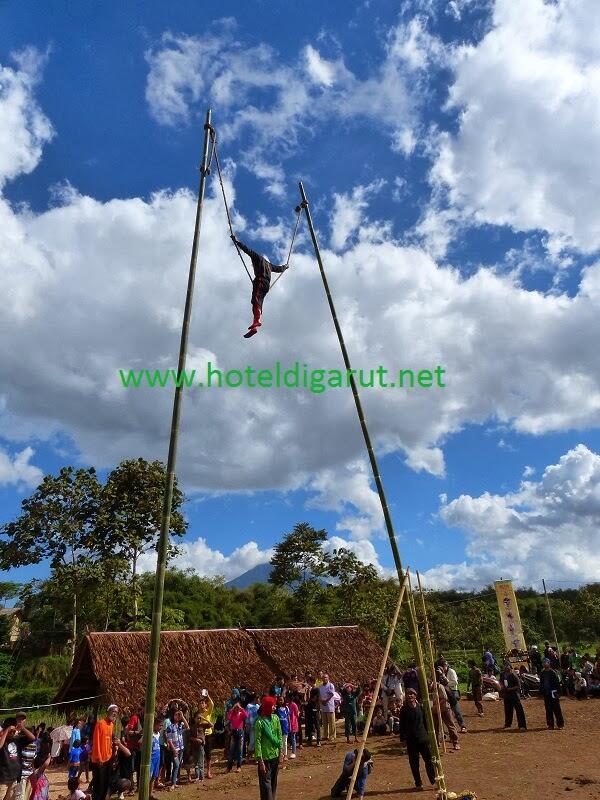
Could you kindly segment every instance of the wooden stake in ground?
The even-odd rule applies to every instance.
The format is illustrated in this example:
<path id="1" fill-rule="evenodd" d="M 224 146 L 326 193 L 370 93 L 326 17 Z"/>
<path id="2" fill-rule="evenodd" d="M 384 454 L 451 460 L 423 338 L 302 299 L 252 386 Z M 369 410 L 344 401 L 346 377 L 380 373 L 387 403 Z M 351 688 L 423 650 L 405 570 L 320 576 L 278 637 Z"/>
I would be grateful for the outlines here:
<path id="1" fill-rule="evenodd" d="M 360 762 L 364 751 L 371 723 L 382 681 L 383 676 L 397 625 L 399 615 L 407 584 L 409 577 L 409 570 L 408 567 L 402 581 L 398 600 L 392 620 L 377 679 L 375 688 L 373 694 L 373 699 L 368 712 L 363 733 L 355 760 L 353 771 L 346 797 L 346 800 L 351 799 L 360 766 Z"/>
<path id="2" fill-rule="evenodd" d="M 302 202 L 301 206 L 305 213 L 328 304 L 336 332 L 351 389 L 373 476 L 380 502 L 399 582 L 405 579 L 391 517 L 376 457 L 373 448 L 354 376 L 356 371 L 352 368 L 326 275 L 307 198 L 301 181 L 299 187 Z M 419 680 L 422 697 L 428 698 L 428 690 L 414 609 L 409 602 L 407 619 L 415 661 L 419 667 Z M 437 739 L 435 732 L 432 710 L 429 703 L 425 701 L 423 708 L 428 728 L 430 746 L 438 783 L 441 798 L 445 798 L 446 794 L 443 785 L 443 772 Z"/>
<path id="3" fill-rule="evenodd" d="M 438 689 L 433 647 L 429 627 L 424 594 L 421 583 L 419 571 L 416 572 L 423 614 L 425 632 L 428 648 L 429 658 L 433 684 L 434 697 L 438 697 Z M 441 712 L 441 707 L 438 700 L 437 706 L 439 729 L 442 736 L 442 742 L 444 753 L 446 753 L 446 746 L 445 739 L 443 735 L 443 728 Z"/>
<path id="4" fill-rule="evenodd" d="M 203 154 L 191 256 L 181 334 L 178 367 L 178 381 L 175 389 L 162 511 L 161 528 L 159 537 L 153 602 L 149 660 L 139 784 L 139 800 L 148 800 L 149 794 L 151 752 L 152 744 L 153 724 L 156 708 L 156 692 L 162 621 L 163 597 L 175 472 L 183 383 L 181 377 L 185 369 L 188 337 L 191 315 L 202 211 L 208 162 L 209 134 L 211 130 L 211 111 L 208 109 L 206 117 Z"/>

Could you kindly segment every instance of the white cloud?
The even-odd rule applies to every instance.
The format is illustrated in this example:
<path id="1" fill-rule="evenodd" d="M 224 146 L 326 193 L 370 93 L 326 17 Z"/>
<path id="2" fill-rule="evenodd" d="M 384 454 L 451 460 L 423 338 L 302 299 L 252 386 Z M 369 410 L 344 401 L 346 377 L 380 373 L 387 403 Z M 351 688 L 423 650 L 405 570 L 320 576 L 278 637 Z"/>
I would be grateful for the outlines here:
<path id="1" fill-rule="evenodd" d="M 378 192 L 384 187 L 385 181 L 380 179 L 365 185 L 356 186 L 350 194 L 334 193 L 333 197 L 334 203 L 331 215 L 331 245 L 334 250 L 341 250 L 347 244 L 348 240 L 361 226 L 365 221 L 365 212 L 368 207 L 369 197 Z"/>
<path id="2" fill-rule="evenodd" d="M 306 69 L 309 76 L 314 82 L 326 87 L 332 87 L 336 76 L 336 65 L 333 63 L 321 57 L 318 51 L 310 45 L 307 45 L 304 50 L 304 55 L 306 62 Z"/>
<path id="3" fill-rule="evenodd" d="M 334 550 L 345 549 L 353 553 L 362 563 L 374 566 L 381 576 L 387 576 L 390 571 L 383 568 L 379 562 L 378 555 L 372 542 L 367 539 L 353 540 L 346 540 L 337 536 L 330 536 L 324 549 L 325 551 L 330 553 Z"/>
<path id="4" fill-rule="evenodd" d="M 192 569 L 200 575 L 210 578 L 221 576 L 228 581 L 261 564 L 269 562 L 273 554 L 273 548 L 262 550 L 255 541 L 250 541 L 235 549 L 228 555 L 224 555 L 220 550 L 212 549 L 201 536 L 196 539 L 175 543 L 181 552 L 170 562 L 170 566 L 181 570 Z M 149 571 L 154 571 L 156 566 L 156 553 L 143 554 L 139 561 L 140 572 Z"/>
<path id="5" fill-rule="evenodd" d="M 16 68 L 0 65 L 0 154 L 0 191 L 6 181 L 18 175 L 33 171 L 39 162 L 44 144 L 50 141 L 53 135 L 52 125 L 35 101 L 34 90 L 40 78 L 45 58 L 37 51 L 31 48 L 13 54 L 12 58 L 16 63 Z"/>
<path id="6" fill-rule="evenodd" d="M 560 458 L 557 464 L 549 465 L 538 482 L 523 480 L 517 492 L 494 496 L 487 492 L 478 497 L 462 495 L 441 508 L 440 515 L 447 525 L 463 529 L 467 539 L 466 553 L 471 561 L 458 564 L 443 564 L 426 571 L 425 576 L 429 584 L 447 587 L 482 585 L 500 577 L 511 578 L 519 585 L 538 585 L 541 578 L 570 581 L 575 585 L 582 581 L 597 581 L 600 570 L 600 456 L 581 443 Z"/>
<path id="7" fill-rule="evenodd" d="M 562 246 L 570 244 L 590 253 L 600 248 L 600 221 L 595 209 L 600 186 L 600 115 L 597 99 L 600 89 L 600 18 L 595 0 L 545 2 L 541 0 L 495 0 L 491 29 L 478 44 L 456 47 L 451 60 L 454 76 L 447 105 L 460 113 L 458 133 L 440 135 L 439 151 L 431 176 L 434 187 L 444 187 L 451 209 L 472 223 L 506 225 L 522 232 L 538 228 L 549 232 Z"/>
<path id="8" fill-rule="evenodd" d="M 318 494 L 306 503 L 306 507 L 334 511 L 341 515 L 336 525 L 336 531 L 348 531 L 352 539 L 357 542 L 366 540 L 374 533 L 382 529 L 383 519 L 378 493 L 372 488 L 370 468 L 363 459 L 350 463 L 339 469 L 321 469 L 310 482 L 308 489 Z"/>
<path id="9" fill-rule="evenodd" d="M 416 108 L 421 101 L 426 72 L 432 62 L 439 60 L 441 50 L 438 41 L 427 34 L 420 21 L 393 26 L 382 44 L 382 55 L 367 76 L 361 79 L 348 69 L 343 58 L 328 59 L 312 44 L 307 45 L 296 55 L 280 54 L 264 43 L 248 46 L 243 44 L 243 31 L 238 31 L 231 19 L 214 24 L 203 36 L 189 36 L 167 32 L 146 54 L 149 67 L 146 96 L 151 114 L 161 124 L 174 126 L 187 123 L 209 103 L 219 108 L 219 130 L 224 140 L 232 141 L 244 132 L 249 135 L 249 143 L 241 152 L 240 163 L 266 182 L 266 189 L 275 196 L 283 195 L 283 161 L 296 152 L 299 140 L 313 135 L 316 128 L 333 118 L 353 121 L 368 119 L 389 134 L 392 147 L 407 154 L 414 148 L 412 129 Z"/>
<path id="10" fill-rule="evenodd" d="M 37 467 L 30 463 L 35 451 L 30 447 L 27 447 L 12 456 L 4 450 L 0 448 L 0 485 L 11 485 L 19 487 L 23 486 L 33 489 L 40 483 L 43 477 L 43 472 Z"/>
<path id="11" fill-rule="evenodd" d="M 100 202 L 68 187 L 56 197 L 58 205 L 41 213 L 15 208 L 0 196 L 0 294 L 7 299 L 0 324 L 1 435 L 11 441 L 48 440 L 58 432 L 69 438 L 85 462 L 108 468 L 126 457 L 165 458 L 172 399 L 170 390 L 120 388 L 117 369 L 175 367 L 195 208 L 194 198 L 188 191 L 159 192 L 147 199 L 133 198 Z M 577 294 L 543 294 L 522 289 L 512 278 L 483 269 L 465 280 L 455 271 L 441 268 L 421 249 L 399 246 L 384 224 L 362 220 L 356 242 L 341 255 L 326 249 L 323 254 L 340 321 L 355 368 L 446 369 L 445 389 L 363 389 L 362 397 L 373 440 L 380 454 L 400 454 L 413 469 L 444 475 L 443 441 L 466 424 L 494 421 L 531 435 L 595 425 L 600 421 L 600 354 L 595 344 L 600 334 L 600 263 L 587 267 Z M 338 530 L 357 542 L 374 535 L 381 523 L 376 499 L 363 464 L 364 450 L 349 389 L 323 392 L 253 389 L 189 390 L 183 399 L 178 474 L 187 490 L 210 492 L 304 488 L 322 508 L 334 508 L 340 515 Z M 221 369 L 274 368 L 274 361 L 328 370 L 342 366 L 313 253 L 297 250 L 292 268 L 267 298 L 261 334 L 246 344 L 241 337 L 249 321 L 249 286 L 227 234 L 223 209 L 213 175 L 205 203 L 194 311 L 190 333 L 190 365 L 203 369 L 209 360 Z M 273 226 L 270 232 L 287 240 L 271 246 L 278 252 L 288 244 L 288 231 Z M 229 177 L 232 203 L 236 193 Z"/>

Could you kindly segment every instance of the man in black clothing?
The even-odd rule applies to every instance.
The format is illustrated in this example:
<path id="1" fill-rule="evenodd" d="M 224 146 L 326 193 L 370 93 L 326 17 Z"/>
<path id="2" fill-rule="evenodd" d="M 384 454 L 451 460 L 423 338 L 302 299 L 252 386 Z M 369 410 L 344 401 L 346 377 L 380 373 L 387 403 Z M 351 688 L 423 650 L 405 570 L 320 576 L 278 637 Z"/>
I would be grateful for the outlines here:
<path id="1" fill-rule="evenodd" d="M 427 774 L 431 785 L 435 785 L 435 772 L 430 749 L 425 717 L 422 707 L 418 704 L 416 690 L 409 688 L 406 692 L 405 701 L 400 711 L 399 723 L 400 727 L 400 739 L 406 743 L 409 763 L 417 790 L 422 787 L 419 763 L 419 755 L 423 758 Z"/>
<path id="2" fill-rule="evenodd" d="M 513 717 L 513 712 L 517 712 L 516 713 L 519 730 L 527 730 L 525 714 L 520 697 L 520 680 L 514 672 L 510 663 L 506 662 L 501 678 L 502 692 L 504 702 L 505 718 L 504 728 L 508 728 L 512 727 Z"/>
<path id="3" fill-rule="evenodd" d="M 564 721 L 560 704 L 561 682 L 559 677 L 555 670 L 551 669 L 551 662 L 546 657 L 543 661 L 543 667 L 540 677 L 540 691 L 543 697 L 545 706 L 547 725 L 549 729 L 554 729 L 556 719 L 556 724 L 559 729 L 564 728 Z"/>
<path id="4" fill-rule="evenodd" d="M 257 333 L 257 329 L 262 325 L 260 321 L 263 302 L 270 288 L 271 276 L 272 272 L 279 273 L 283 272 L 288 268 L 288 264 L 280 265 L 274 265 L 267 259 L 251 249 L 231 234 L 231 237 L 236 246 L 250 257 L 255 275 L 251 299 L 251 303 L 253 312 L 253 321 L 243 338 L 249 338 Z"/>

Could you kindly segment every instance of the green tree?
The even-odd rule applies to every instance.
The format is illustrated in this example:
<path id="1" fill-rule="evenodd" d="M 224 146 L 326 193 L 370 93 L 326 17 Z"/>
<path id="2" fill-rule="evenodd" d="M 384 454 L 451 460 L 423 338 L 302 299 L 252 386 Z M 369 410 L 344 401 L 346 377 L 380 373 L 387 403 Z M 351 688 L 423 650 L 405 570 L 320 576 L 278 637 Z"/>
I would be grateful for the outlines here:
<path id="1" fill-rule="evenodd" d="M 71 467 L 63 467 L 57 476 L 47 475 L 32 495 L 21 503 L 21 514 L 18 519 L 3 526 L 1 531 L 5 539 L 0 542 L 0 568 L 6 570 L 19 566 L 36 564 L 49 559 L 51 569 L 60 577 L 63 592 L 70 597 L 72 613 L 72 657 L 74 655 L 78 632 L 78 594 L 85 573 L 92 562 L 90 551 L 98 508 L 101 488 L 94 469 L 75 469 Z"/>
<path id="2" fill-rule="evenodd" d="M 19 595 L 20 590 L 20 586 L 18 583 L 10 581 L 0 581 L 0 601 L 4 607 L 5 601 L 17 598 Z"/>
<path id="3" fill-rule="evenodd" d="M 166 474 L 164 465 L 159 461 L 149 462 L 142 458 L 122 461 L 109 475 L 102 490 L 95 549 L 103 560 L 109 557 L 120 556 L 129 563 L 131 573 L 130 598 L 134 628 L 137 620 L 140 593 L 138 583 L 138 568 L 140 556 L 156 548 L 161 525 L 163 497 Z M 185 500 L 175 481 L 170 521 L 170 538 L 182 536 L 187 528 L 187 523 L 179 509 Z"/>
<path id="4" fill-rule="evenodd" d="M 291 533 L 286 534 L 280 543 L 276 545 L 273 557 L 270 562 L 272 569 L 269 580 L 274 585 L 292 588 L 308 581 L 313 581 L 327 573 L 327 564 L 323 550 L 323 545 L 327 539 L 327 534 L 325 530 L 316 530 L 307 523 L 297 523 Z"/>

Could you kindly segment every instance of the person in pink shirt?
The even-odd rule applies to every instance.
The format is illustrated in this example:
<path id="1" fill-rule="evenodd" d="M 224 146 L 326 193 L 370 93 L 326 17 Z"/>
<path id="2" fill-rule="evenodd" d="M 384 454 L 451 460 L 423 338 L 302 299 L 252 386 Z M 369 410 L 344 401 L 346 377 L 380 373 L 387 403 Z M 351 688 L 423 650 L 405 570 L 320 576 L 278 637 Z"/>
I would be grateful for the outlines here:
<path id="1" fill-rule="evenodd" d="M 299 728 L 299 708 L 296 702 L 289 695 L 285 702 L 289 712 L 289 731 L 288 738 L 291 751 L 290 758 L 296 758 L 297 743 Z"/>
<path id="2" fill-rule="evenodd" d="M 231 734 L 227 768 L 227 772 L 231 771 L 235 761 L 236 764 L 236 773 L 241 771 L 245 722 L 248 717 L 247 711 L 237 701 L 227 713 L 227 719 L 230 724 L 230 730 Z"/>

